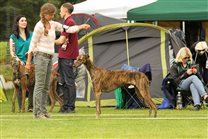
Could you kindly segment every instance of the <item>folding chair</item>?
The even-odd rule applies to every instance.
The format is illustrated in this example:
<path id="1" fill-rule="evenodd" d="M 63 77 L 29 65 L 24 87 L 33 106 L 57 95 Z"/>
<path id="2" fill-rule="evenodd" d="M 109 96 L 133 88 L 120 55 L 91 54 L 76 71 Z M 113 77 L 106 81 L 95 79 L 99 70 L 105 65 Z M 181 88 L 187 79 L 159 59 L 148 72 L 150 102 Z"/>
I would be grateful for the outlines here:
<path id="1" fill-rule="evenodd" d="M 121 87 L 122 97 L 124 103 L 124 107 L 122 107 L 128 109 L 135 108 L 142 108 L 146 107 L 144 101 L 137 97 L 137 95 L 135 91 L 135 88 L 128 85 Z"/>
<path id="2" fill-rule="evenodd" d="M 124 85 L 126 86 L 122 86 L 121 89 L 123 99 L 124 103 L 124 108 L 139 108 L 146 107 L 146 106 L 143 100 L 141 100 L 138 98 L 134 88 L 133 85 Z M 151 68 L 150 64 L 146 64 L 140 68 L 136 68 L 128 65 L 126 64 L 124 64 L 121 69 L 126 70 L 130 70 L 139 71 L 145 73 L 145 74 L 151 82 L 152 79 Z M 128 88 L 131 87 L 133 88 Z"/>

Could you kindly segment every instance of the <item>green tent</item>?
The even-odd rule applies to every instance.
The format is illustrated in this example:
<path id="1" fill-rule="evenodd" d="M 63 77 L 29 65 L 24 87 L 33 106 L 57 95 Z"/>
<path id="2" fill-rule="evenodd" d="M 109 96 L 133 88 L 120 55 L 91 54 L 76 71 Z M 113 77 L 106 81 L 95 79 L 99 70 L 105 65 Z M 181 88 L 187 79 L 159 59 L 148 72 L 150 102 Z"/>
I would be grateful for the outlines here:
<path id="1" fill-rule="evenodd" d="M 138 23 L 121 23 L 119 24 L 113 24 L 102 27 L 95 30 L 89 33 L 80 39 L 79 40 L 79 46 L 85 53 L 89 54 L 91 59 L 96 66 L 104 68 L 111 70 L 121 69 L 123 64 L 127 64 L 134 67 L 141 67 L 146 64 L 150 64 L 152 73 L 151 92 L 151 96 L 154 98 L 162 98 L 161 84 L 164 77 L 166 76 L 170 66 L 171 60 L 172 62 L 174 56 L 183 44 L 180 40 L 173 35 L 167 30 L 161 27 L 150 24 Z M 87 105 L 90 106 L 95 103 L 95 98 L 93 93 L 91 84 L 91 80 L 87 73 L 79 76 L 79 80 L 77 82 L 77 88 L 78 92 L 83 90 L 84 97 L 80 97 L 78 102 L 87 102 Z M 106 93 L 104 92 L 101 97 L 101 104 L 107 105 L 112 104 L 108 101 L 115 102 L 115 98 L 114 93 Z M 83 85 L 83 80 L 85 84 L 84 88 L 81 85 L 79 90 L 79 84 Z M 82 83 L 78 82 L 82 81 Z"/>
<path id="2" fill-rule="evenodd" d="M 204 20 L 208 20 L 208 0 L 158 0 L 158 1 L 151 4 L 145 6 L 132 9 L 127 12 L 127 16 L 128 20 L 141 21 L 185 21 Z"/>

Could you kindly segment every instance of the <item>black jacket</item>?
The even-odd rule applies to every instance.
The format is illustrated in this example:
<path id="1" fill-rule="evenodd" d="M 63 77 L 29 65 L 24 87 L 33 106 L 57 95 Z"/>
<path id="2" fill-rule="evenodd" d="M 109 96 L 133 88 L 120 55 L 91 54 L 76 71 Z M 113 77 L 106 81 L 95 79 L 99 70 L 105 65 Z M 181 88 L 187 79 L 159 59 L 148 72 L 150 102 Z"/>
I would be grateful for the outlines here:
<path id="1" fill-rule="evenodd" d="M 177 85 L 179 85 L 181 81 L 187 78 L 192 75 L 194 74 L 188 75 L 186 71 L 191 68 L 193 64 L 190 63 L 190 61 L 187 62 L 187 67 L 185 68 L 183 67 L 181 62 L 177 63 L 175 61 L 170 69 L 171 78 L 174 80 Z M 197 73 L 196 76 L 197 76 L 201 79 L 200 75 Z"/>

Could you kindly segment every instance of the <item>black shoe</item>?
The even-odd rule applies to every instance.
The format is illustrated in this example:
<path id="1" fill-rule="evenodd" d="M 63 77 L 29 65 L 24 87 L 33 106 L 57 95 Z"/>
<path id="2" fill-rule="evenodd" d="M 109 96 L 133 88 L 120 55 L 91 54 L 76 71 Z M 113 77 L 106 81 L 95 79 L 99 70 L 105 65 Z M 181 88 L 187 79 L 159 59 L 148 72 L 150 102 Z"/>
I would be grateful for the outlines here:
<path id="1" fill-rule="evenodd" d="M 201 106 L 199 105 L 195 105 L 193 109 L 195 111 L 199 111 L 201 108 Z"/>
<path id="2" fill-rule="evenodd" d="M 68 111 L 64 109 L 65 108 L 60 108 L 59 113 L 66 113 Z"/>
<path id="3" fill-rule="evenodd" d="M 66 112 L 69 113 L 75 113 L 75 110 L 73 109 L 68 108 Z"/>

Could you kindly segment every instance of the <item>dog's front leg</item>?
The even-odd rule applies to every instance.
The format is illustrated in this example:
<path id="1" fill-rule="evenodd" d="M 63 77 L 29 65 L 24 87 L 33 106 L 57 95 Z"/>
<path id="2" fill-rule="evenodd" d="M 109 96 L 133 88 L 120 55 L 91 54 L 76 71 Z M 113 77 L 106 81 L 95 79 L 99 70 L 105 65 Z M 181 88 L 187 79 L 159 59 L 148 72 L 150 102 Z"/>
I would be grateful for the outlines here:
<path id="1" fill-rule="evenodd" d="M 17 87 L 15 83 L 14 86 L 14 90 L 12 98 L 12 112 L 15 112 L 15 102 L 17 94 Z"/>
<path id="2" fill-rule="evenodd" d="M 100 90 L 95 92 L 96 102 L 96 119 L 99 119 L 100 113 L 101 115 L 100 105 L 100 101 L 101 91 Z"/>
<path id="3" fill-rule="evenodd" d="M 26 92 L 27 87 L 26 80 L 28 80 L 23 78 L 21 79 L 22 89 L 22 105 L 21 109 L 22 107 L 21 112 L 25 112 L 25 106 Z"/>

